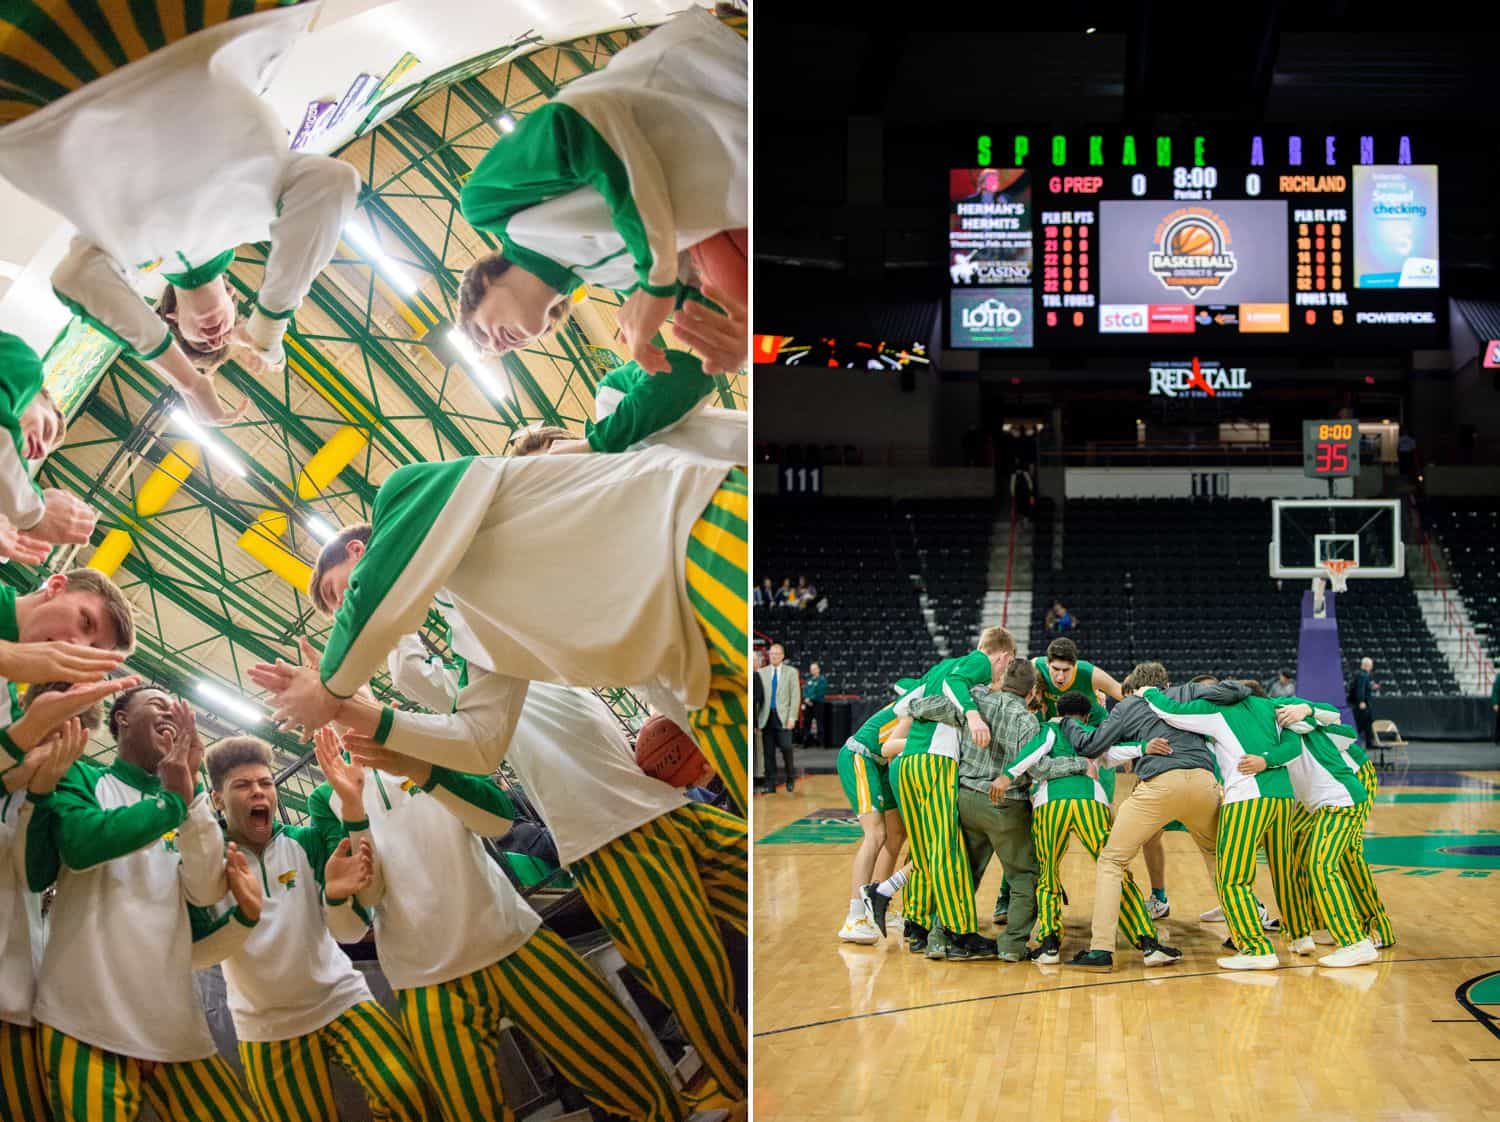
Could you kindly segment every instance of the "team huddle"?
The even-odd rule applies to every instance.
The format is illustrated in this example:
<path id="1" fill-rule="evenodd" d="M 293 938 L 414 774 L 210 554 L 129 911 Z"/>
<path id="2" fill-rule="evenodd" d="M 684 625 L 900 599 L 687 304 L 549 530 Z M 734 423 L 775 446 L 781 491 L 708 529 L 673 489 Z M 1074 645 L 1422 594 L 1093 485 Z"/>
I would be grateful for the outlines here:
<path id="1" fill-rule="evenodd" d="M 1333 968 L 1369 963 L 1396 939 L 1363 854 L 1363 832 L 1378 788 L 1375 770 L 1336 707 L 1292 697 L 1269 698 L 1259 682 L 1199 678 L 1173 688 L 1161 663 L 1143 661 L 1121 683 L 1081 658 L 1072 639 L 1056 639 L 1035 661 L 1017 660 L 1013 636 L 998 626 L 983 632 L 977 650 L 895 684 L 896 699 L 865 721 L 839 752 L 837 771 L 865 834 L 854 862 L 851 901 L 839 939 L 869 945 L 884 937 L 887 908 L 900 890 L 907 948 L 932 960 L 996 959 L 1058 964 L 1063 951 L 1061 860 L 1074 837 L 1096 860 L 1091 942 L 1067 962 L 1071 967 L 1111 971 L 1120 927 L 1149 968 L 1177 963 L 1183 953 L 1159 941 L 1155 921 L 1169 915 L 1159 846 L 1164 829 L 1185 829 L 1202 855 L 1220 904 L 1199 918 L 1228 925 L 1223 970 L 1271 970 L 1282 964 L 1269 935 L 1283 934 L 1293 955 L 1311 955 L 1319 942 L 1336 946 L 1317 961 Z M 979 935 L 975 891 L 992 853 L 1003 865 L 1004 885 L 995 912 L 997 939 Z M 1257 853 L 1266 856 L 1279 920 L 1254 895 Z M 1149 898 L 1138 887 L 1128 866 L 1144 850 L 1153 884 Z M 1113 810 L 1116 771 L 1132 771 L 1138 782 Z M 896 867 L 909 839 L 909 864 Z"/>
<path id="2" fill-rule="evenodd" d="M 336 1119 L 330 1061 L 353 1076 L 377 1120 L 512 1118 L 496 1062 L 507 1023 L 528 1036 L 560 1076 L 611 1117 L 672 1122 L 746 1099 L 747 1038 L 723 927 L 746 933 L 747 425 L 713 376 L 746 360 L 747 71 L 744 39 L 696 7 L 635 42 L 516 123 L 465 178 L 462 213 L 497 251 L 467 269 L 454 302 L 458 330 L 491 356 L 526 346 L 557 327 L 585 284 L 620 292 L 619 325 L 630 359 L 601 377 L 583 436 L 547 427 L 519 430 L 504 456 L 406 464 L 382 480 L 366 524 L 346 526 L 321 547 L 306 594 L 333 626 L 322 649 L 250 668 L 282 730 L 312 741 L 323 778 L 298 826 L 281 813 L 272 745 L 251 735 L 205 744 L 190 705 L 136 677 L 113 677 L 136 644 L 130 607 L 110 578 L 88 567 L 50 575 L 25 595 L 0 584 L 0 773 L 0 1122 L 131 1122 L 148 1103 L 163 1122 Z M 222 403 L 212 375 L 231 356 L 252 377 L 281 379 L 294 315 L 333 256 L 361 189 L 352 165 L 291 151 L 263 85 L 317 11 L 317 3 L 173 4 L 28 0 L 0 26 L 0 174 L 68 219 L 79 233 L 51 281 L 59 300 L 170 383 L 199 422 L 224 425 L 245 412 Z M 479 840 L 507 833 L 518 810 L 491 776 L 504 762 L 522 785 L 590 910 L 633 971 L 675 1017 L 707 1074 L 690 1095 L 674 1086 L 640 1024 L 589 965 L 528 905 Z M 0 556 L 39 566 L 56 545 L 88 543 L 96 514 L 72 494 L 37 488 L 28 469 L 61 442 L 65 418 L 43 388 L 43 361 L 16 336 L 0 335 Z M 640 770 L 622 724 L 594 689 L 631 688 L 695 742 L 731 810 L 701 802 Z M 243 1074 L 217 1053 L 192 974 L 221 964 Z M 340 946 L 370 933 L 400 1014 L 385 1010 Z M 269 243 L 258 292 L 236 288 L 235 247 Z M 118 752 L 107 766 L 82 754 L 110 699 L 106 729 Z M 382 672 L 416 710 L 378 701 L 368 684 Z M 167 287 L 152 304 L 131 278 L 158 267 Z M 98 189 L 99 165 L 136 189 Z M 441 642 L 422 633 L 436 611 Z"/>

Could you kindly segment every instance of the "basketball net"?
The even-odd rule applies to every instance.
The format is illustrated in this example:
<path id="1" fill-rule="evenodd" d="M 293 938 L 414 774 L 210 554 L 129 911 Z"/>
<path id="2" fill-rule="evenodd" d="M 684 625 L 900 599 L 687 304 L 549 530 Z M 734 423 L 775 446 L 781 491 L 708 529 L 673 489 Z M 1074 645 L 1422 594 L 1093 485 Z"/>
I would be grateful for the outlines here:
<path id="1" fill-rule="evenodd" d="M 1327 573 L 1327 578 L 1315 577 L 1312 582 L 1314 598 L 1314 616 L 1319 619 L 1326 618 L 1326 591 L 1331 585 L 1331 590 L 1336 593 L 1347 591 L 1348 571 L 1358 566 L 1352 559 L 1329 559 L 1320 563 L 1320 567 Z"/>

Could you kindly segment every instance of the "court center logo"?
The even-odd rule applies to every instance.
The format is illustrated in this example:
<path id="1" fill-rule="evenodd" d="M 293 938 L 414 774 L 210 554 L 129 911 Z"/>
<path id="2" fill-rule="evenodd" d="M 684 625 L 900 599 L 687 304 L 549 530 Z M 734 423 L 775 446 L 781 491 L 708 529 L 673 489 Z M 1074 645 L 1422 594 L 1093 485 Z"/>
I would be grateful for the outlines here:
<path id="1" fill-rule="evenodd" d="M 1206 208 L 1193 207 L 1179 209 L 1167 215 L 1158 226 L 1155 235 L 1156 249 L 1149 254 L 1149 269 L 1170 292 L 1182 292 L 1191 300 L 1204 291 L 1220 288 L 1237 270 L 1237 257 L 1230 248 L 1231 236 L 1227 222 L 1218 213 Z"/>

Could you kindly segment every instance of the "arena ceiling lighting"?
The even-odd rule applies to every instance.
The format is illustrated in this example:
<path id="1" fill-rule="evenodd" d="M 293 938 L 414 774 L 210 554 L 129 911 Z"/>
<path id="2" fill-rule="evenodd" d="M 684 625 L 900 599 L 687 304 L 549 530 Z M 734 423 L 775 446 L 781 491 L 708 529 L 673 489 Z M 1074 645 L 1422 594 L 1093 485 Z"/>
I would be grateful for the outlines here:
<path id="1" fill-rule="evenodd" d="M 311 534 L 322 544 L 332 539 L 338 531 L 321 517 L 315 514 L 309 514 L 304 517 L 304 523 Z"/>
<path id="2" fill-rule="evenodd" d="M 246 478 L 248 473 L 243 463 L 215 436 L 191 418 L 185 409 L 179 407 L 173 409 L 171 416 L 175 425 L 185 434 L 197 443 L 219 464 L 241 478 Z"/>
<path id="3" fill-rule="evenodd" d="M 487 362 L 460 328 L 454 327 L 448 331 L 446 338 L 457 354 L 463 364 L 487 395 L 496 401 L 509 395 L 508 384 L 499 377 L 492 364 Z"/>
<path id="4" fill-rule="evenodd" d="M 349 222 L 344 229 L 344 236 L 375 265 L 376 269 L 404 296 L 413 296 L 418 290 L 419 286 L 415 280 L 382 250 L 374 238 L 357 222 Z"/>
<path id="5" fill-rule="evenodd" d="M 264 711 L 245 698 L 213 683 L 200 681 L 195 685 L 195 695 L 219 716 L 231 717 L 240 722 L 252 725 L 260 723 L 265 719 Z"/>
<path id="6" fill-rule="evenodd" d="M 512 116 L 508 113 L 504 113 L 496 120 L 496 124 L 502 133 L 509 134 L 514 132 L 517 126 L 516 122 Z"/>

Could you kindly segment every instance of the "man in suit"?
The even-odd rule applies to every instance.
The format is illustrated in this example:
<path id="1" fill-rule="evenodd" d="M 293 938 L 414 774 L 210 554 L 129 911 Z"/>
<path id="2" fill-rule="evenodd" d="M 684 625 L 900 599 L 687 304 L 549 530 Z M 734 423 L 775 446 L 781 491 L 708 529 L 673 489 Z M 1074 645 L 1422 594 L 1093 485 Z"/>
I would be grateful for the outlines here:
<path id="1" fill-rule="evenodd" d="M 1371 673 L 1373 666 L 1373 658 L 1366 657 L 1361 660 L 1360 669 L 1353 678 L 1349 699 L 1362 745 L 1368 755 L 1374 751 L 1373 738 L 1373 719 L 1372 708 L 1374 688 Z"/>
<path id="2" fill-rule="evenodd" d="M 763 714 L 767 706 L 767 690 L 760 675 L 760 670 L 769 664 L 765 650 L 756 649 L 754 656 L 755 673 L 752 678 L 753 690 L 754 742 L 752 762 L 754 771 L 755 789 L 757 794 L 768 794 L 771 790 L 765 780 L 763 727 L 764 721 Z"/>
<path id="3" fill-rule="evenodd" d="M 761 729 L 764 743 L 765 780 L 768 791 L 775 792 L 777 775 L 775 752 L 779 746 L 786 773 L 788 794 L 795 790 L 792 734 L 797 722 L 801 706 L 801 688 L 799 672 L 795 666 L 786 662 L 784 648 L 776 643 L 769 650 L 769 664 L 757 671 L 766 690 L 766 706 L 757 716 L 757 727 Z"/>

